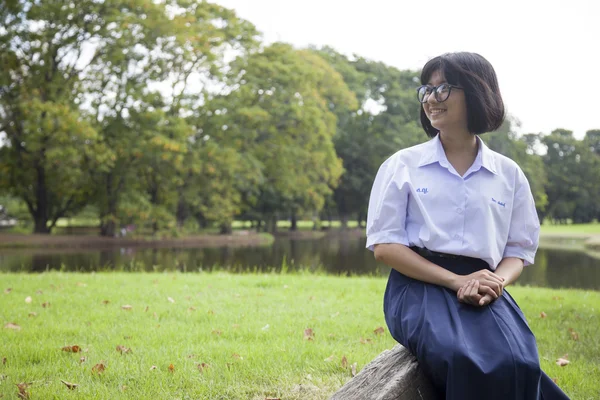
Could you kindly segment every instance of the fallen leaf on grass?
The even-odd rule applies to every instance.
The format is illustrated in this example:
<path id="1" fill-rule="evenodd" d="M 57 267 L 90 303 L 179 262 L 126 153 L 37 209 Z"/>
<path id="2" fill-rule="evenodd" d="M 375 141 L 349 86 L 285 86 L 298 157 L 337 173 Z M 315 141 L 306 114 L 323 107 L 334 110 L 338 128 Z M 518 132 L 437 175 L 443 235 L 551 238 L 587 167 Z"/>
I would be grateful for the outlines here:
<path id="1" fill-rule="evenodd" d="M 542 311 L 540 314 L 541 319 L 542 318 L 546 318 L 547 316 L 547 314 L 546 313 Z"/>
<path id="2" fill-rule="evenodd" d="M 62 347 L 61 351 L 77 353 L 81 351 L 81 350 L 80 346 L 76 345 L 71 345 L 73 346 L 66 346 Z"/>
<path id="3" fill-rule="evenodd" d="M 200 373 L 203 373 L 205 369 L 209 368 L 210 366 L 209 364 L 202 362 L 204 363 L 197 364 L 197 367 Z"/>
<path id="4" fill-rule="evenodd" d="M 314 340 L 314 333 L 312 329 L 310 328 L 308 328 L 304 330 L 304 339 L 309 340 Z"/>
<path id="5" fill-rule="evenodd" d="M 552 378 L 552 381 L 556 384 L 558 384 L 558 378 Z"/>
<path id="6" fill-rule="evenodd" d="M 9 329 L 17 330 L 21 330 L 21 327 L 18 325 L 14 323 L 7 323 L 4 327 L 4 328 Z"/>
<path id="7" fill-rule="evenodd" d="M 368 338 L 362 338 L 361 336 L 360 343 L 363 344 L 372 343 L 372 339 Z"/>
<path id="8" fill-rule="evenodd" d="M 25 302 L 28 304 L 32 303 L 32 301 L 33 301 L 31 296 L 29 296 L 25 298 Z"/>
<path id="9" fill-rule="evenodd" d="M 110 301 L 108 300 L 104 300 L 103 299 L 102 304 L 106 305 L 110 303 Z"/>
<path id="10" fill-rule="evenodd" d="M 17 394 L 20 399 L 29 399 L 29 394 L 27 391 L 27 389 L 31 383 L 27 383 L 23 382 L 24 383 L 20 383 L 16 384 L 16 385 L 18 389 L 18 394 Z"/>
<path id="11" fill-rule="evenodd" d="M 152 365 L 149 370 L 154 370 L 158 368 L 154 365 Z"/>
<path id="12" fill-rule="evenodd" d="M 208 313 L 210 315 L 214 315 L 214 311 L 213 310 L 209 310 Z"/>
<path id="13" fill-rule="evenodd" d="M 329 356 L 328 358 L 324 359 L 325 362 L 329 362 L 334 361 L 335 358 L 334 355 Z"/>
<path id="14" fill-rule="evenodd" d="M 12 290 L 12 288 L 8 288 L 4 290 L 5 295 L 6 294 L 9 294 Z"/>
<path id="15" fill-rule="evenodd" d="M 79 384 L 69 382 L 62 380 L 61 381 L 68 389 L 72 390 L 76 389 L 79 385 Z"/>
<path id="16" fill-rule="evenodd" d="M 36 294 L 43 294 L 43 291 L 42 290 L 38 290 L 37 289 Z"/>
<path id="17" fill-rule="evenodd" d="M 375 334 L 377 335 L 381 335 L 385 333 L 385 329 L 384 328 L 380 326 L 381 327 L 376 328 L 374 331 Z"/>
<path id="18" fill-rule="evenodd" d="M 342 368 L 346 369 L 348 366 L 348 361 L 345 355 L 344 355 L 341 360 L 341 364 Z"/>
<path id="19" fill-rule="evenodd" d="M 81 363 L 85 362 L 87 360 L 86 357 L 81 357 L 79 361 Z"/>
<path id="20" fill-rule="evenodd" d="M 37 316 L 37 313 L 35 312 L 31 312 L 27 315 L 30 317 L 34 317 Z"/>
<path id="21" fill-rule="evenodd" d="M 168 301 L 172 303 L 175 303 L 175 300 L 173 298 L 169 297 L 168 296 Z"/>
<path id="22" fill-rule="evenodd" d="M 188 311 L 195 311 L 196 309 L 196 308 L 192 306 L 188 308 Z"/>
<path id="23" fill-rule="evenodd" d="M 168 368 L 171 373 L 173 373 L 175 369 L 174 365 L 172 364 L 170 364 Z"/>
<path id="24" fill-rule="evenodd" d="M 351 365 L 351 372 L 353 377 L 355 377 L 357 373 L 356 368 L 357 370 L 357 364 L 356 362 Z"/>
<path id="25" fill-rule="evenodd" d="M 233 354 L 232 355 L 233 358 L 242 360 L 244 358 L 239 355 L 240 354 L 235 353 Z"/>
<path id="26" fill-rule="evenodd" d="M 92 368 L 92 373 L 100 374 L 104 372 L 106 367 L 105 366 L 103 363 L 99 363 L 95 365 Z"/>
<path id="27" fill-rule="evenodd" d="M 2 363 L 4 366 L 7 362 L 7 359 L 8 358 L 4 357 L 2 359 Z"/>
<path id="28" fill-rule="evenodd" d="M 281 400 L 281 398 L 266 397 L 265 400 Z"/>
<path id="29" fill-rule="evenodd" d="M 144 312 L 147 312 L 149 310 L 149 306 L 146 306 Z"/>
<path id="30" fill-rule="evenodd" d="M 124 310 L 131 310 L 133 307 L 130 305 L 123 305 L 120 307 Z"/>
<path id="31" fill-rule="evenodd" d="M 76 286 L 83 287 L 87 287 L 87 284 L 82 282 L 78 282 L 77 281 Z"/>
<path id="32" fill-rule="evenodd" d="M 222 333 L 222 331 L 218 330 L 212 330 L 212 334 L 215 334 L 220 336 Z"/>
<path id="33" fill-rule="evenodd" d="M 574 328 L 569 328 L 568 330 L 570 334 L 572 339 L 576 341 L 580 340 L 579 339 L 579 336 L 577 332 L 572 329 Z"/>
<path id="34" fill-rule="evenodd" d="M 557 359 L 556 364 L 562 367 L 567 365 L 571 362 L 566 358 L 568 358 L 568 354 L 566 354 L 562 357 Z"/>
<path id="35" fill-rule="evenodd" d="M 122 385 L 121 388 L 122 392 L 123 391 L 127 390 L 128 386 L 126 385 Z"/>
<path id="36" fill-rule="evenodd" d="M 52 305 L 48 302 L 45 302 L 41 304 L 43 308 L 48 308 Z"/>
<path id="37" fill-rule="evenodd" d="M 118 345 L 116 348 L 116 349 L 119 353 L 124 354 L 131 352 L 131 349 L 121 345 Z"/>

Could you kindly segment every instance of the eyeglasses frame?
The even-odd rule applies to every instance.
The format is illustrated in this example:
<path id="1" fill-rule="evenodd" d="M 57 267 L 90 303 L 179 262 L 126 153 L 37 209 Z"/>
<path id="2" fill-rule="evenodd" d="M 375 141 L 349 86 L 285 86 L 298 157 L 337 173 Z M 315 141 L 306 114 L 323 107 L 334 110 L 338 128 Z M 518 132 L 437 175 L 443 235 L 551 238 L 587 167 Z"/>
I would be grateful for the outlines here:
<path id="1" fill-rule="evenodd" d="M 443 83 L 437 86 L 426 85 L 422 85 L 417 88 L 417 98 L 421 104 L 425 104 L 428 100 L 433 92 L 435 100 L 440 103 L 445 101 L 449 98 L 452 91 L 452 89 L 464 90 L 464 88 L 462 87 L 446 83 Z M 445 85 L 449 88 L 448 92 L 448 96 L 443 100 L 439 100 L 437 89 Z M 422 88 L 431 88 L 431 93 L 425 95 L 422 101 L 418 99 L 419 93 Z"/>

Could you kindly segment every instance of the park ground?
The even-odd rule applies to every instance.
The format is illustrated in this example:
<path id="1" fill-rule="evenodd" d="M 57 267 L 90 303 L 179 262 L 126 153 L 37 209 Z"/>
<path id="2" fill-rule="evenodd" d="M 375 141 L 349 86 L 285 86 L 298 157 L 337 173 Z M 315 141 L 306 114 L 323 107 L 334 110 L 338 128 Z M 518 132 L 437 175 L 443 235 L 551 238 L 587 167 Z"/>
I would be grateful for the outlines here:
<path id="1" fill-rule="evenodd" d="M 91 399 L 288 399 L 297 400 L 326 399 L 382 351 L 396 345 L 384 324 L 382 305 L 385 277 L 334 277 L 300 272 L 271 274 L 187 273 L 129 273 L 108 272 L 89 274 L 51 272 L 39 274 L 0 274 L 0 397 L 13 398 L 22 390 L 32 398 Z M 537 338 L 542 367 L 573 400 L 600 399 L 600 381 L 591 377 L 600 376 L 600 337 L 596 334 L 600 321 L 600 292 L 576 290 L 557 290 L 515 286 L 509 289 L 522 308 Z"/>

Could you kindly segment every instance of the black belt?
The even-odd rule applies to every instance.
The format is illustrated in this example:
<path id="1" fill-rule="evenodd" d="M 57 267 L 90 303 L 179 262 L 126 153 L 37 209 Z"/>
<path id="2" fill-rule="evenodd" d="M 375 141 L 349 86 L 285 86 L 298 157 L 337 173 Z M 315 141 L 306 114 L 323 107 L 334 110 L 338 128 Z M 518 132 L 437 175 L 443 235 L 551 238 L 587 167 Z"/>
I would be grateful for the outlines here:
<path id="1" fill-rule="evenodd" d="M 433 251 L 426 248 L 417 247 L 415 246 L 411 246 L 410 249 L 412 250 L 423 257 L 436 257 L 453 259 L 470 258 L 472 257 L 470 257 L 459 255 L 445 253 Z"/>

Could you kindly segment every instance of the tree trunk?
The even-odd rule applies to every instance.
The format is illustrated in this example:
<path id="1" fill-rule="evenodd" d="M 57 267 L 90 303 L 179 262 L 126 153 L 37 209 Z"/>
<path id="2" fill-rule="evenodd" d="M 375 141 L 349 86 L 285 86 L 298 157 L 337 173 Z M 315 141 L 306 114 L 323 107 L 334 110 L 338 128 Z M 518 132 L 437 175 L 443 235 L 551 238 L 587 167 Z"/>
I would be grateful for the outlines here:
<path id="1" fill-rule="evenodd" d="M 342 229 L 347 229 L 348 225 L 348 218 L 347 214 L 342 214 L 340 217 L 341 225 Z"/>
<path id="2" fill-rule="evenodd" d="M 106 193 L 106 208 L 101 216 L 101 224 L 100 235 L 106 237 L 116 237 L 117 224 L 116 217 L 119 192 L 115 190 L 113 180 L 113 174 L 109 173 L 106 177 L 105 187 Z"/>
<path id="3" fill-rule="evenodd" d="M 428 379 L 419 367 L 416 359 L 407 349 L 400 345 L 396 345 L 393 349 L 385 351 L 363 368 L 360 372 L 332 396 L 331 400 L 438 400 L 439 396 Z"/>
<path id="4" fill-rule="evenodd" d="M 225 222 L 220 225 L 220 234 L 224 235 L 228 235 L 232 234 L 232 223 L 230 222 Z"/>
<path id="5" fill-rule="evenodd" d="M 185 222 L 189 216 L 190 215 L 189 211 L 189 207 L 187 203 L 185 201 L 182 194 L 180 194 L 176 212 L 177 227 L 180 229 L 184 227 Z"/>
<path id="6" fill-rule="evenodd" d="M 34 218 L 35 223 L 34 228 L 34 233 L 39 234 L 49 234 L 50 230 L 47 225 L 48 220 L 42 215 L 35 215 Z"/>
<path id="7" fill-rule="evenodd" d="M 297 218 L 296 213 L 292 213 L 291 218 L 291 224 L 290 231 L 296 231 L 297 229 Z"/>
<path id="8" fill-rule="evenodd" d="M 101 226 L 101 236 L 108 237 L 115 237 L 116 235 L 116 231 L 117 227 L 116 222 L 113 217 L 109 217 L 109 219 L 104 221 Z"/>
<path id="9" fill-rule="evenodd" d="M 45 170 L 39 166 L 36 168 L 37 176 L 35 202 L 36 207 L 35 210 L 29 209 L 35 222 L 34 229 L 34 233 L 41 234 L 49 234 L 50 230 L 48 226 L 49 215 L 48 210 L 49 207 L 45 179 Z"/>

